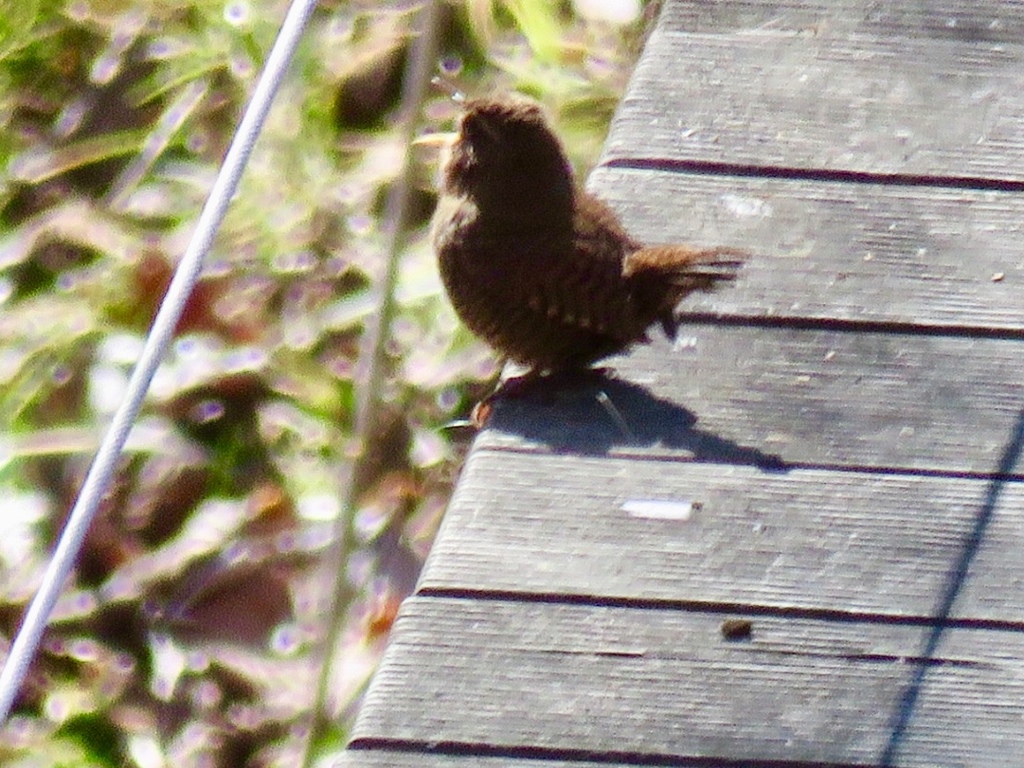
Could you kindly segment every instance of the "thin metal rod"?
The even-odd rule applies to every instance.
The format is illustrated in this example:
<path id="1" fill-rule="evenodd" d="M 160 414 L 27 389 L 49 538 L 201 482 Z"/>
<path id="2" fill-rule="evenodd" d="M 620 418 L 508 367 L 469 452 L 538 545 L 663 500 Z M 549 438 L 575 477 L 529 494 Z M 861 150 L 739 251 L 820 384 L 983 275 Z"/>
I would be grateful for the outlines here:
<path id="1" fill-rule="evenodd" d="M 0 675 L 0 725 L 6 721 L 58 597 L 73 567 L 92 519 L 108 485 L 152 378 L 170 341 L 215 235 L 238 184 L 276 92 L 317 0 L 294 0 L 287 13 L 248 106 L 240 122 L 189 243 L 168 289 L 127 387 L 127 391 L 101 443 L 43 577 L 41 585 L 25 616 Z"/>

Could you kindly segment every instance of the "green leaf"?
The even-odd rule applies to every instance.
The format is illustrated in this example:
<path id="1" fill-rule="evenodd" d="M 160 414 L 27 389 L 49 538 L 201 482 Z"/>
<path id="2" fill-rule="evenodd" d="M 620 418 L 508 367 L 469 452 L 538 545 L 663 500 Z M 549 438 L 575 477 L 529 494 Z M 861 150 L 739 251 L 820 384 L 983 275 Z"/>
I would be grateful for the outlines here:
<path id="1" fill-rule="evenodd" d="M 554 62 L 558 60 L 560 49 L 560 27 L 557 11 L 558 4 L 542 0 L 505 0 L 505 6 L 515 20 L 516 24 L 526 38 L 532 50 L 538 59 L 547 62 Z"/>
<path id="2" fill-rule="evenodd" d="M 36 148 L 22 154 L 14 159 L 10 166 L 11 175 L 23 183 L 37 184 L 74 169 L 112 158 L 138 154 L 148 134 L 147 129 L 133 129 L 97 135 L 50 150 Z"/>
<path id="3" fill-rule="evenodd" d="M 30 31 L 35 22 L 39 9 L 39 0 L 0 0 L 0 61 L 31 41 Z"/>

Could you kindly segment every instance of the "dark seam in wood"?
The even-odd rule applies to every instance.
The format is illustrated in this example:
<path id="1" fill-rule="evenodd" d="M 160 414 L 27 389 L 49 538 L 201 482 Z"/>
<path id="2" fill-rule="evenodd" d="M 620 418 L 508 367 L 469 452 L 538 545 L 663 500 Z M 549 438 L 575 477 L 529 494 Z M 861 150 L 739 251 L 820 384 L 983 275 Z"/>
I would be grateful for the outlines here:
<path id="1" fill-rule="evenodd" d="M 964 629 L 1024 633 L 1024 622 L 1010 620 L 897 615 L 884 613 L 823 608 L 760 605 L 660 598 L 643 598 L 594 595 L 533 592 L 428 586 L 417 589 L 417 597 L 477 601 L 496 601 L 541 604 L 567 605 L 636 610 L 669 610 L 695 613 L 741 615 L 754 618 L 767 617 L 841 623 L 857 623 L 925 627 L 937 629 Z"/>
<path id="2" fill-rule="evenodd" d="M 996 664 L 964 659 L 925 657 L 920 656 L 868 653 L 864 654 L 848 653 L 839 653 L 833 654 L 821 652 L 795 651 L 788 651 L 766 648 L 755 647 L 751 648 L 752 652 L 775 656 L 796 657 L 803 659 L 836 659 L 850 663 L 887 665 L 892 664 L 902 664 L 927 667 L 934 667 L 996 670 L 1000 669 Z"/>
<path id="3" fill-rule="evenodd" d="M 606 161 L 599 167 L 619 169 L 644 170 L 714 176 L 729 176 L 743 178 L 765 178 L 802 181 L 817 181 L 825 183 L 867 184 L 908 187 L 926 187 L 986 191 L 1024 192 L 1024 181 L 968 176 L 945 176 L 921 174 L 877 173 L 863 171 L 835 170 L 764 165 L 738 164 L 722 162 L 657 158 L 619 158 Z"/>
<path id="4" fill-rule="evenodd" d="M 758 315 L 739 315 L 696 312 L 683 312 L 678 315 L 682 326 L 704 325 L 721 327 L 779 329 L 826 331 L 841 333 L 871 333 L 901 335 L 916 337 L 940 337 L 1024 341 L 1024 328 L 1007 328 L 961 325 L 925 324 L 886 320 L 863 320 L 827 317 L 816 318 Z"/>
<path id="5" fill-rule="evenodd" d="M 626 764 L 640 766 L 670 766 L 722 768 L 812 768 L 877 768 L 876 764 L 790 760 L 766 760 L 700 756 L 667 755 L 637 752 L 592 751 L 576 749 L 530 746 L 501 746 L 479 743 L 390 739 L 377 737 L 355 738 L 347 747 L 353 751 L 385 751 L 401 753 L 419 753 L 460 757 L 506 757 L 515 759 L 610 764 Z"/>
<path id="6" fill-rule="evenodd" d="M 1024 473 L 1010 473 L 963 470 L 901 467 L 783 461 L 767 464 L 754 464 L 742 462 L 712 461 L 679 455 L 654 454 L 636 451 L 628 451 L 617 449 L 606 457 L 610 459 L 674 463 L 705 464 L 712 466 L 751 466 L 769 473 L 785 473 L 796 470 L 862 474 L 876 476 L 897 476 L 988 481 L 1013 482 L 1024 482 Z M 474 454 L 484 452 L 530 456 L 541 456 L 556 453 L 562 456 L 576 455 L 569 452 L 556 452 L 540 446 L 532 447 L 482 445 L 474 449 Z"/>
<path id="7" fill-rule="evenodd" d="M 786 650 L 746 644 L 750 653 L 769 656 L 790 657 L 805 659 L 839 660 L 853 664 L 903 664 L 936 667 L 997 670 L 999 666 L 989 663 L 965 659 L 872 653 L 832 653 L 801 650 Z M 682 660 L 688 657 L 675 654 L 641 651 L 605 651 L 598 649 L 545 649 L 541 652 L 547 656 L 557 656 L 598 658 L 656 660 Z"/>

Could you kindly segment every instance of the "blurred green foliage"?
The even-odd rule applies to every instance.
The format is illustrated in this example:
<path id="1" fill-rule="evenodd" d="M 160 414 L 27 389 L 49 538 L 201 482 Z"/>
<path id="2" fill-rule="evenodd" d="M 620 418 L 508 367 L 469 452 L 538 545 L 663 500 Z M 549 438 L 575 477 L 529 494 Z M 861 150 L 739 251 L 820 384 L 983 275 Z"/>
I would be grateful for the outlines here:
<path id="1" fill-rule="evenodd" d="M 418 3 L 321 2 L 268 121 L 102 508 L 21 696 L 15 717 L 0 731 L 0 763 L 22 766 L 294 765 L 301 752 L 328 576 L 319 565 L 330 540 L 351 440 L 353 374 L 363 322 L 375 311 L 372 289 L 382 270 L 384 202 L 402 164 L 394 123 Z M 238 0 L 6 0 L 0 8 L 0 650 L 10 641 L 114 408 L 287 6 Z M 403 259 L 383 409 L 359 483 L 358 545 L 346 566 L 354 594 L 332 690 L 340 746 L 402 598 L 411 591 L 449 495 L 463 449 L 441 428 L 485 393 L 495 362 L 457 323 L 443 295 L 424 231 L 434 202 L 435 158 L 422 154 L 414 220 Z M 546 102 L 580 168 L 593 162 L 626 79 L 635 30 L 584 17 L 570 4 L 534 0 L 470 0 L 445 6 L 442 72 L 470 94 L 517 88 Z M 425 108 L 425 128 L 449 129 L 458 107 L 439 92 Z"/>

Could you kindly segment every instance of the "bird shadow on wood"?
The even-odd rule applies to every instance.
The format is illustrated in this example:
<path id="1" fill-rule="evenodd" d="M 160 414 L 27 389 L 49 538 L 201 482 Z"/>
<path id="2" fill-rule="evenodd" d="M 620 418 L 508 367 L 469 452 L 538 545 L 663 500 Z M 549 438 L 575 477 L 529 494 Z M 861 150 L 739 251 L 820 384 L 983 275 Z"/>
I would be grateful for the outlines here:
<path id="1" fill-rule="evenodd" d="M 591 369 L 568 378 L 556 380 L 540 379 L 517 389 L 514 395 L 499 395 L 486 428 L 519 436 L 528 441 L 542 444 L 558 454 L 604 455 L 614 451 L 660 447 L 687 452 L 693 460 L 751 466 L 777 471 L 788 469 L 780 456 L 729 440 L 697 426 L 698 418 L 692 411 L 674 402 L 655 396 L 643 386 L 616 378 L 599 369 Z"/>
<path id="2" fill-rule="evenodd" d="M 948 575 L 945 587 L 935 611 L 931 617 L 930 627 L 923 650 L 918 659 L 910 680 L 891 717 L 891 733 L 878 764 L 884 768 L 898 765 L 900 750 L 911 726 L 928 671 L 934 666 L 933 662 L 943 635 L 948 628 L 953 607 L 966 581 L 971 564 L 979 550 L 1003 489 L 1014 471 L 1024 450 L 1024 409 L 1018 415 L 1012 435 L 1003 452 L 998 466 L 987 487 L 984 499 L 961 550 Z"/>

